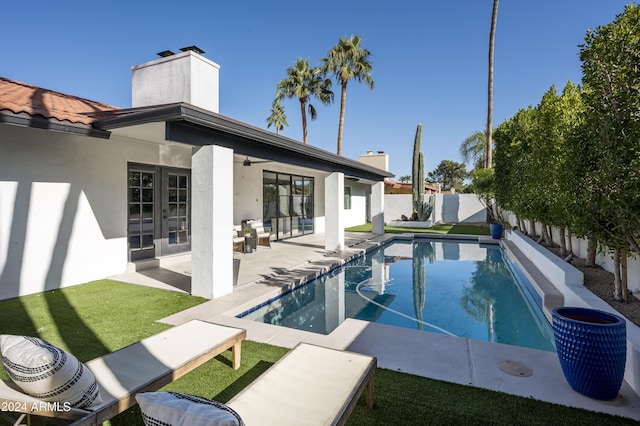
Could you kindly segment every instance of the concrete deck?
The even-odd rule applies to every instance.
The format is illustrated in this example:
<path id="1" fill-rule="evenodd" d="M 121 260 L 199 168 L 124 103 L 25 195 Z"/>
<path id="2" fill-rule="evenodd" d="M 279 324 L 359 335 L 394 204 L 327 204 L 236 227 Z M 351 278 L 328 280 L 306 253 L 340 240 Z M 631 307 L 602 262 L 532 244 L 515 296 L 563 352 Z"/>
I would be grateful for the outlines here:
<path id="1" fill-rule="evenodd" d="M 272 249 L 260 247 L 256 253 L 234 255 L 241 260 L 238 284 L 232 294 L 207 302 L 163 319 L 165 323 L 177 325 L 193 318 L 246 329 L 249 340 L 290 348 L 301 342 L 348 350 L 376 356 L 379 367 L 435 379 L 484 388 L 574 407 L 613 414 L 640 420 L 640 398 L 625 382 L 617 398 L 608 402 L 591 399 L 573 391 L 566 381 L 555 353 L 401 328 L 348 319 L 328 336 L 235 318 L 240 313 L 311 277 L 318 276 L 382 243 L 393 236 L 375 237 L 369 234 L 353 233 L 346 236 L 346 250 L 339 252 L 327 252 L 323 247 L 323 235 L 314 235 L 272 243 Z M 166 259 L 159 268 L 112 277 L 117 280 L 179 291 L 188 291 L 190 283 L 190 258 Z"/>

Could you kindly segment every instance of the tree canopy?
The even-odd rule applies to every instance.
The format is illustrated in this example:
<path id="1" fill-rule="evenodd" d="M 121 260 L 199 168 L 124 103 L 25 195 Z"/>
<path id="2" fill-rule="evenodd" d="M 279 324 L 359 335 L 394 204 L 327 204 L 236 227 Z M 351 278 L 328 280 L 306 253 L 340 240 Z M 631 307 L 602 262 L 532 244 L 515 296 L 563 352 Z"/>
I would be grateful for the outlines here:
<path id="1" fill-rule="evenodd" d="M 273 125 L 275 128 L 277 134 L 282 130 L 283 130 L 285 126 L 289 126 L 286 115 L 284 111 L 284 107 L 278 101 L 274 101 L 272 105 L 271 113 L 267 119 L 267 128 L 269 128 Z"/>
<path id="2" fill-rule="evenodd" d="M 372 90 L 374 90 L 375 84 L 371 74 L 373 68 L 370 60 L 371 52 L 361 47 L 362 38 L 358 36 L 353 35 L 348 38 L 344 37 L 339 39 L 338 44 L 328 51 L 327 56 L 321 59 L 320 72 L 324 75 L 330 74 L 334 76 L 337 82 L 341 87 L 341 98 L 338 133 L 337 148 L 337 154 L 342 156 L 342 143 L 346 103 L 346 97 L 347 85 L 350 80 L 354 80 L 358 82 L 363 82 Z"/>
<path id="3" fill-rule="evenodd" d="M 306 145 L 308 141 L 307 114 L 306 112 L 307 106 L 312 120 L 316 120 L 317 114 L 315 107 L 309 102 L 313 98 L 320 100 L 322 104 L 330 104 L 333 100 L 334 93 L 331 90 L 331 81 L 322 77 L 315 68 L 309 66 L 309 60 L 298 58 L 295 62 L 293 66 L 287 69 L 287 77 L 279 82 L 277 86 L 275 104 L 280 102 L 283 98 L 294 98 L 299 99 L 302 118 L 303 136 L 303 141 Z"/>
<path id="4" fill-rule="evenodd" d="M 595 241 L 613 257 L 616 282 L 615 298 L 626 299 L 626 290 L 620 282 L 627 251 L 640 254 L 640 8 L 629 4 L 611 23 L 587 32 L 584 44 L 580 46 L 580 58 L 582 62 L 582 88 L 569 81 L 559 96 L 553 86 L 545 93 L 537 106 L 519 110 L 514 116 L 500 125 L 495 131 L 495 182 L 496 200 L 501 207 L 516 214 L 519 218 L 541 223 L 544 235 L 547 225 L 561 229 L 561 245 L 565 244 L 564 231 Z"/>
<path id="5" fill-rule="evenodd" d="M 465 165 L 451 160 L 442 160 L 439 164 L 433 171 L 429 172 L 426 181 L 431 182 L 441 182 L 443 191 L 448 191 L 453 189 L 457 192 L 462 192 L 464 188 L 464 181 L 468 176 Z"/>

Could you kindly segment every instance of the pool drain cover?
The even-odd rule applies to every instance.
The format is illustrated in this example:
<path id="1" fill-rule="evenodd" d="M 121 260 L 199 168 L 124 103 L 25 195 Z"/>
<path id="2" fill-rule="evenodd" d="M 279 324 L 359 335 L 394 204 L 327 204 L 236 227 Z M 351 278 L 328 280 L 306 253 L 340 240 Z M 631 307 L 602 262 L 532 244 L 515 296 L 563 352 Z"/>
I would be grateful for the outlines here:
<path id="1" fill-rule="evenodd" d="M 515 361 L 507 360 L 498 361 L 498 365 L 501 370 L 508 374 L 520 377 L 529 377 L 533 375 L 533 370 L 524 364 Z"/>

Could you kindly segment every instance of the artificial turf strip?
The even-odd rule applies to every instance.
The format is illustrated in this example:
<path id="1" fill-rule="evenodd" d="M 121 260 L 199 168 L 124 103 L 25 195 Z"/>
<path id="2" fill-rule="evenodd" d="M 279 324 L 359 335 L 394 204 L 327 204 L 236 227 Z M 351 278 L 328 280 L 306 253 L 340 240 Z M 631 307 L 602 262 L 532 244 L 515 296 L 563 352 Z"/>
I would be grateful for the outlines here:
<path id="1" fill-rule="evenodd" d="M 155 321 L 171 314 L 203 302 L 205 299 L 168 291 L 106 280 L 102 280 L 65 289 L 0 301 L 0 334 L 24 334 L 41 337 L 71 351 L 80 359 L 85 361 L 118 349 L 169 327 Z M 538 401 L 472 387 L 443 382 L 378 368 L 375 377 L 375 405 L 373 410 L 367 409 L 362 397 L 349 419 L 347 425 L 500 424 L 569 424 L 573 425 L 616 424 L 638 424 L 631 420 Z M 242 346 L 242 361 L 240 370 L 231 369 L 231 351 L 226 352 L 169 385 L 163 389 L 195 394 L 226 402 L 286 353 L 287 349 L 245 340 Z M 112 425 L 143 425 L 137 405 L 112 419 Z M 9 378 L 0 366 L 2 379 Z M 0 425 L 9 424 L 0 418 Z"/>
<path id="2" fill-rule="evenodd" d="M 478 235 L 490 235 L 490 230 L 487 225 L 447 224 L 436 224 L 429 228 L 418 228 L 402 227 L 384 226 L 385 233 L 391 234 L 406 233 L 444 234 L 455 234 Z M 372 227 L 371 223 L 366 223 L 366 224 L 345 228 L 345 231 L 352 232 L 372 232 Z"/>
<path id="3" fill-rule="evenodd" d="M 76 286 L 0 301 L 0 334 L 30 335 L 47 340 L 74 354 L 80 361 L 86 361 L 116 350 L 171 327 L 155 321 L 193 306 L 203 303 L 206 299 L 192 296 L 182 293 L 129 284 L 111 280 L 100 280 Z M 8 377 L 0 365 L 0 377 L 7 379 Z"/>
<path id="4" fill-rule="evenodd" d="M 499 392 L 430 379 L 378 368 L 375 377 L 375 402 L 373 411 L 368 409 L 362 397 L 346 425 L 354 426 L 387 425 L 550 425 L 638 425 L 631 419 L 583 410 L 511 395 Z"/>

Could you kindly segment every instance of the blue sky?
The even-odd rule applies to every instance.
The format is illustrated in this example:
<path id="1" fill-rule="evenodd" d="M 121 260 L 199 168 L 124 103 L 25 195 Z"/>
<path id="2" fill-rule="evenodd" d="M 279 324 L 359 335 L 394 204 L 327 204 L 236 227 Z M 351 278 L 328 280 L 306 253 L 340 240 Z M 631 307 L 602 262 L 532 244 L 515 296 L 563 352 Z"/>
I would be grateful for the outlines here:
<path id="1" fill-rule="evenodd" d="M 397 176 L 410 175 L 413 140 L 418 122 L 423 124 L 422 149 L 425 155 L 425 174 L 434 169 L 443 159 L 460 161 L 458 150 L 461 142 L 470 134 L 485 127 L 487 96 L 487 56 L 492 0 L 336 1 L 311 2 L 293 1 L 112 1 L 89 7 L 90 2 L 76 0 L 55 2 L 37 0 L 28 2 L 4 2 L 2 8 L 0 76 L 125 108 L 131 106 L 131 67 L 157 58 L 156 53 L 168 49 L 178 52 L 180 47 L 196 45 L 205 51 L 204 55 L 220 65 L 220 113 L 264 129 L 278 83 L 297 57 L 308 58 L 313 66 L 342 36 L 361 35 L 363 47 L 371 50 L 375 91 L 353 82 L 348 85 L 343 155 L 355 159 L 368 150 L 384 151 L 390 155 L 390 171 Z M 578 45 L 582 43 L 587 29 L 611 23 L 630 0 L 501 0 L 495 41 L 494 128 L 520 109 L 537 103 L 553 84 L 559 92 L 569 80 L 580 84 L 581 74 Z M 309 121 L 309 144 L 336 153 L 340 87 L 334 83 L 337 102 L 327 108 L 316 102 L 318 120 Z M 283 101 L 289 124 L 281 134 L 302 141 L 301 119 L 297 100 Z"/>

